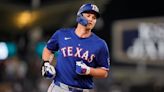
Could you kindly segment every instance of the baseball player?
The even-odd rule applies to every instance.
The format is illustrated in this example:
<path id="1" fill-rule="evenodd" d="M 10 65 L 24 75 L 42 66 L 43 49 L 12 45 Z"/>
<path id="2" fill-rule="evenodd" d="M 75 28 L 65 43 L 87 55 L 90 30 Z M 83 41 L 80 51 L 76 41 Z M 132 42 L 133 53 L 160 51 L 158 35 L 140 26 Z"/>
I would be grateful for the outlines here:
<path id="1" fill-rule="evenodd" d="M 105 78 L 108 76 L 109 66 L 110 61 L 109 58 L 109 53 L 107 45 L 105 41 L 100 38 L 95 34 L 91 31 L 94 27 L 96 23 L 96 20 L 100 17 L 99 10 L 97 6 L 93 4 L 88 3 L 81 6 L 77 14 L 77 23 L 78 23 L 76 28 L 62 28 L 56 31 L 52 36 L 47 43 L 47 44 L 43 51 L 42 57 L 43 61 L 42 70 L 42 75 L 46 78 L 53 78 L 53 80 L 50 86 L 49 87 L 47 92 L 89 92 L 93 89 L 94 89 L 93 77 L 98 78 Z M 56 58 L 56 64 L 54 67 L 51 63 L 53 59 L 53 53 L 58 50 L 58 54 Z"/>

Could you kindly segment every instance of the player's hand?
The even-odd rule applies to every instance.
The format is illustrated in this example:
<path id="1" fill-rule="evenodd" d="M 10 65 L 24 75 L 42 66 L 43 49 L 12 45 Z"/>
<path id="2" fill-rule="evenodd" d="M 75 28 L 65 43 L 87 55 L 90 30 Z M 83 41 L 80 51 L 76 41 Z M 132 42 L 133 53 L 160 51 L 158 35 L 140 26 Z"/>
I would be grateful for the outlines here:
<path id="1" fill-rule="evenodd" d="M 55 77 L 56 73 L 54 66 L 51 65 L 48 61 L 44 61 L 42 67 L 42 76 L 44 76 L 46 78 L 51 78 Z"/>
<path id="2" fill-rule="evenodd" d="M 90 67 L 86 65 L 83 61 L 76 61 L 76 73 L 80 75 L 86 75 L 90 74 Z"/>

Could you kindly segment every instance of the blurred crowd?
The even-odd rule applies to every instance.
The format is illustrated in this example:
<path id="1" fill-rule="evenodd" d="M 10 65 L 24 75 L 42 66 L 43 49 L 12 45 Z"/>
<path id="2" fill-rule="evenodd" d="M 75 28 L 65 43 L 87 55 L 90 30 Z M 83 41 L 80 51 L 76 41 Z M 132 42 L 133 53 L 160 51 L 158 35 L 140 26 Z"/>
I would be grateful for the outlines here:
<path id="1" fill-rule="evenodd" d="M 41 75 L 40 66 L 41 64 L 39 59 L 35 58 L 34 58 L 30 61 L 26 61 L 21 59 L 17 56 L 13 56 L 15 57 L 12 57 L 0 62 L 0 92 L 46 92 L 47 89 L 49 85 L 49 80 L 43 79 Z"/>

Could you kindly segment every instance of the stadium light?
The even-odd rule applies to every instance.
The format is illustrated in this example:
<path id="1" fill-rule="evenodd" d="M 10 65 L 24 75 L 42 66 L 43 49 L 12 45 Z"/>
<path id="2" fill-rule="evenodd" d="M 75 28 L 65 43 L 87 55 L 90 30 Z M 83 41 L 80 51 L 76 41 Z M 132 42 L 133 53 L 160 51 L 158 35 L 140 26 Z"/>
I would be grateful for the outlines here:
<path id="1" fill-rule="evenodd" d="M 16 22 L 15 22 L 18 27 L 21 28 L 32 25 L 32 24 L 36 19 L 37 17 L 38 19 L 38 14 L 34 11 L 24 11 L 22 12 L 17 14 L 15 18 L 16 20 Z"/>
<path id="2" fill-rule="evenodd" d="M 18 14 L 16 21 L 18 22 L 16 22 L 19 28 L 20 27 L 21 28 L 28 25 L 32 22 L 32 16 L 31 12 L 27 11 L 23 11 L 25 12 L 20 12 L 22 13 Z"/>

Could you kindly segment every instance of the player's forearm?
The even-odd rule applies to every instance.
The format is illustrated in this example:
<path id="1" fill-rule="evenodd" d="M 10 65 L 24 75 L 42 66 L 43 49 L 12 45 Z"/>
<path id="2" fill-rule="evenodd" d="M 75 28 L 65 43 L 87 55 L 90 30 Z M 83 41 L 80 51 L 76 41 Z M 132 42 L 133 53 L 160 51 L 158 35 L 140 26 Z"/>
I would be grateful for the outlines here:
<path id="1" fill-rule="evenodd" d="M 43 61 L 52 61 L 53 57 L 53 53 L 45 47 L 43 51 L 42 57 Z"/>
<path id="2" fill-rule="evenodd" d="M 108 75 L 108 71 L 101 68 L 90 68 L 90 75 L 96 78 L 106 78 Z"/>

